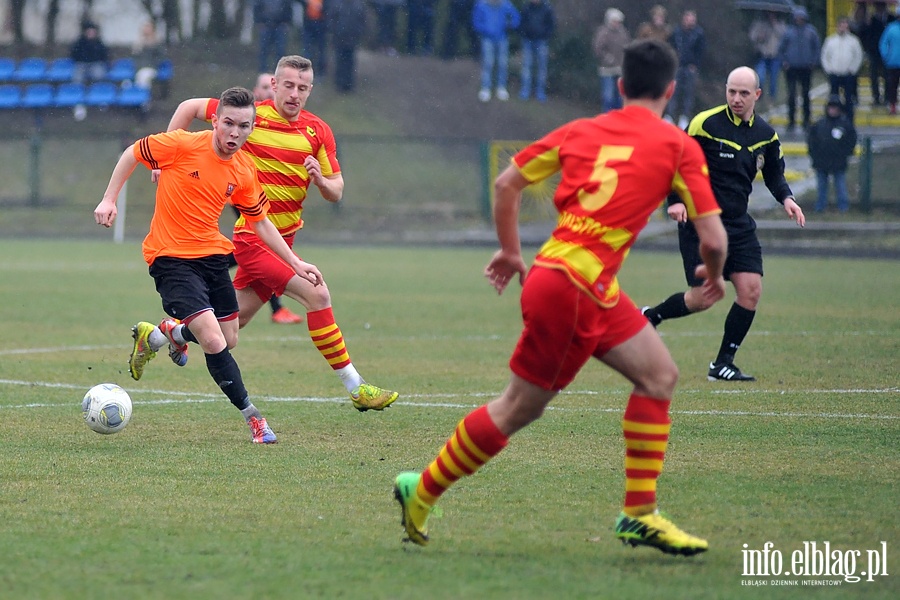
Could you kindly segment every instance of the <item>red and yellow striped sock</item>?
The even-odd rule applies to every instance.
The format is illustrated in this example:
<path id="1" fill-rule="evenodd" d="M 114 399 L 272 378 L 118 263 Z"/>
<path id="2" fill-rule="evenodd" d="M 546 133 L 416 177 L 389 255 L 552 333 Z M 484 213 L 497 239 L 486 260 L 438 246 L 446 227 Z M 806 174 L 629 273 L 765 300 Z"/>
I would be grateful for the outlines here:
<path id="1" fill-rule="evenodd" d="M 497 427 L 489 415 L 486 404 L 467 415 L 458 425 L 455 431 L 435 459 L 423 472 L 417 488 L 417 495 L 426 504 L 433 506 L 442 493 L 463 476 L 473 474 L 506 446 L 508 439 Z"/>
<path id="2" fill-rule="evenodd" d="M 662 470 L 671 424 L 668 412 L 670 401 L 631 394 L 622 420 L 626 448 L 625 457 L 626 491 L 625 495 L 624 512 L 631 516 L 638 516 L 652 512 L 657 509 L 656 491 L 657 479 Z"/>
<path id="3" fill-rule="evenodd" d="M 333 369 L 337 370 L 350 365 L 351 361 L 340 329 L 337 325 L 334 317 L 332 307 L 306 313 L 310 336 L 316 347 Z"/>

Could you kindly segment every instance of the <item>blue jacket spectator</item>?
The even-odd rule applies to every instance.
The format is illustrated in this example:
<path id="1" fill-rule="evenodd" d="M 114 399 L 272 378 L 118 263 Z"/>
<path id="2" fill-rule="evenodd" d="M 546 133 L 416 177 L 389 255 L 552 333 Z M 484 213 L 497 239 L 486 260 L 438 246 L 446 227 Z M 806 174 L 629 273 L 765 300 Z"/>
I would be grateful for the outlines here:
<path id="1" fill-rule="evenodd" d="M 889 107 L 889 112 L 892 116 L 897 114 L 898 91 L 898 84 L 900 84 L 900 20 L 894 20 L 885 29 L 879 41 L 879 50 L 884 63 L 886 72 L 885 97 Z"/>
<path id="2" fill-rule="evenodd" d="M 794 130 L 795 122 L 797 86 L 800 86 L 803 99 L 803 128 L 808 129 L 810 122 L 810 91 L 812 70 L 819 64 L 821 48 L 821 44 L 819 35 L 815 28 L 808 22 L 808 12 L 803 8 L 796 8 L 793 12 L 793 24 L 788 27 L 782 40 L 779 53 L 787 82 L 788 102 L 788 131 Z"/>
<path id="3" fill-rule="evenodd" d="M 547 71 L 549 56 L 549 40 L 555 30 L 555 15 L 553 9 L 547 0 L 529 0 L 522 10 L 519 32 L 521 37 L 522 49 L 521 82 L 520 98 L 524 100 L 529 99 L 532 89 L 532 70 L 535 69 L 534 96 L 540 102 L 546 101 L 546 89 Z"/>
<path id="4" fill-rule="evenodd" d="M 507 89 L 509 41 L 507 32 L 517 29 L 520 23 L 520 14 L 509 0 L 478 0 L 473 10 L 472 20 L 473 26 L 481 41 L 481 88 L 478 95 L 479 101 L 486 102 L 490 100 L 492 76 L 495 64 L 497 69 L 496 82 L 496 98 L 502 101 L 508 100 L 509 96 Z"/>
<path id="5" fill-rule="evenodd" d="M 473 10 L 472 20 L 475 31 L 484 39 L 495 41 L 507 40 L 509 31 L 517 29 L 520 23 L 520 14 L 510 0 L 478 0 Z"/>
<path id="6" fill-rule="evenodd" d="M 668 117 L 673 121 L 677 116 L 679 128 L 685 129 L 693 116 L 696 91 L 700 68 L 704 57 L 706 45 L 705 34 L 697 22 L 697 13 L 692 10 L 686 10 L 682 13 L 681 22 L 673 31 L 669 41 L 677 53 L 679 62 L 676 74 L 676 85 L 675 92 L 667 107 Z"/>
<path id="7" fill-rule="evenodd" d="M 293 22 L 293 0 L 254 0 L 253 11 L 254 22 L 258 30 L 259 40 L 259 72 L 273 72 L 278 60 L 285 55 L 288 38 Z"/>

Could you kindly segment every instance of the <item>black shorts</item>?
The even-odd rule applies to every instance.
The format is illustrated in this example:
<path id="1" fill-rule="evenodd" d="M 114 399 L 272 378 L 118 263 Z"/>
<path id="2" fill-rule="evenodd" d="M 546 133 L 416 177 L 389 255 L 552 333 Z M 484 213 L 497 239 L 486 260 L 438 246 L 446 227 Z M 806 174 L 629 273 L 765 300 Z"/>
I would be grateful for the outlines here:
<path id="1" fill-rule="evenodd" d="M 227 255 L 215 255 L 194 259 L 188 259 L 169 257 L 157 257 L 149 268 L 150 275 L 154 278 L 157 290 L 162 299 L 162 305 L 165 312 L 172 317 L 182 320 L 203 311 L 212 309 L 217 319 L 225 320 L 236 315 L 239 309 L 234 288 L 228 270 L 229 264 Z"/>
<path id="2" fill-rule="evenodd" d="M 736 222 L 723 221 L 728 237 L 728 254 L 723 272 L 724 278 L 729 280 L 732 273 L 756 273 L 762 276 L 763 270 L 762 251 L 756 233 L 756 225 L 751 216 L 748 215 Z M 702 280 L 696 278 L 694 274 L 696 267 L 703 263 L 699 250 L 699 238 L 693 225 L 689 223 L 683 224 L 679 223 L 678 230 L 680 251 L 682 256 L 686 282 L 691 287 L 697 287 L 702 285 Z"/>

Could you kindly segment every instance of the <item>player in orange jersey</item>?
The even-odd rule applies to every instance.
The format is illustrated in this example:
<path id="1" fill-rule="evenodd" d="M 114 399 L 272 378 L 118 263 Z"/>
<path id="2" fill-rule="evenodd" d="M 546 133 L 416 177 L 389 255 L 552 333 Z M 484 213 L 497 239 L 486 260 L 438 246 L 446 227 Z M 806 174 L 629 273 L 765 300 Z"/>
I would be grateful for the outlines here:
<path id="1" fill-rule="evenodd" d="M 402 506 L 402 520 L 408 540 L 421 545 L 428 543 L 427 518 L 440 495 L 462 476 L 471 474 L 500 452 L 513 434 L 540 417 L 551 400 L 570 383 L 589 358 L 596 358 L 623 375 L 634 385 L 624 413 L 626 491 L 623 510 L 616 523 L 616 537 L 633 545 L 649 545 L 669 553 L 690 555 L 707 550 L 707 541 L 686 533 L 657 513 L 656 481 L 661 470 L 670 427 L 669 408 L 679 372 L 661 338 L 618 285 L 617 274 L 637 236 L 671 189 L 678 191 L 699 234 L 703 263 L 696 272 L 704 280 L 703 291 L 711 303 L 724 297 L 723 265 L 727 241 L 709 181 L 705 158 L 697 142 L 660 118 L 673 93 L 677 59 L 669 45 L 655 40 L 640 40 L 627 46 L 618 87 L 625 100 L 622 109 L 568 123 L 521 150 L 496 180 L 494 215 L 500 246 L 483 273 L 500 294 L 514 278 L 524 283 L 521 300 L 524 329 L 510 361 L 511 381 L 500 397 L 466 415 L 439 454 L 424 471 L 402 473 L 395 478 L 395 496 Z M 553 200 L 559 213 L 557 228 L 540 250 L 527 276 L 518 233 L 518 213 L 523 188 L 562 172 Z"/>
<path id="2" fill-rule="evenodd" d="M 116 202 L 119 192 L 139 162 L 151 169 L 164 169 L 156 194 L 156 204 L 149 231 L 143 243 L 143 254 L 160 295 L 164 309 L 173 319 L 164 320 L 159 328 L 143 321 L 134 327 L 135 344 L 129 364 L 133 379 L 140 379 L 145 365 L 168 342 L 171 353 L 186 359 L 186 342 L 197 342 L 205 353 L 207 368 L 216 383 L 246 419 L 255 443 L 275 443 L 276 437 L 256 407 L 250 401 L 238 366 L 230 352 L 238 340 L 238 303 L 228 271 L 228 256 L 233 250 L 232 242 L 219 232 L 218 220 L 226 203 L 236 206 L 259 239 L 283 260 L 296 275 L 314 288 L 324 285 L 319 269 L 297 257 L 266 216 L 269 203 L 257 180 L 256 169 L 250 157 L 240 150 L 253 129 L 255 110 L 252 93 L 244 88 L 230 88 L 221 95 L 211 131 L 192 133 L 181 131 L 146 136 L 125 150 L 114 169 L 107 188 L 94 213 L 96 223 L 110 227 L 117 214 Z M 175 333 L 175 318 L 181 321 Z"/>
<path id="3" fill-rule="evenodd" d="M 313 87 L 313 67 L 308 59 L 294 55 L 281 57 L 275 69 L 274 100 L 257 102 L 256 126 L 244 148 L 257 165 L 259 180 L 270 202 L 268 217 L 291 247 L 297 231 L 303 226 L 302 207 L 310 183 L 315 184 L 326 201 L 337 202 L 342 196 L 344 184 L 336 154 L 336 145 L 331 128 L 320 118 L 304 109 Z M 366 383 L 353 365 L 333 313 L 328 285 L 314 286 L 295 274 L 277 255 L 263 245 L 242 216 L 235 224 L 233 241 L 238 268 L 234 281 L 240 310 L 240 326 L 245 327 L 272 294 L 287 295 L 305 306 L 310 336 L 319 351 L 339 377 L 350 395 L 354 407 L 361 411 L 383 409 L 396 400 L 398 393 Z M 217 109 L 218 100 L 209 98 L 194 98 L 181 102 L 169 124 L 168 131 L 187 128 L 194 119 L 209 120 Z"/>

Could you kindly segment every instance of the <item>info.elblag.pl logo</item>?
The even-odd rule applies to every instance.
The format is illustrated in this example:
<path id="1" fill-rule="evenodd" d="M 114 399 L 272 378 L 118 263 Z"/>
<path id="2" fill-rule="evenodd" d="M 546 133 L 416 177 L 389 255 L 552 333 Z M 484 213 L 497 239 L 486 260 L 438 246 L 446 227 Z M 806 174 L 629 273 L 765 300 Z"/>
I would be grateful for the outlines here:
<path id="1" fill-rule="evenodd" d="M 749 586 L 836 586 L 844 583 L 873 582 L 878 578 L 888 576 L 887 563 L 887 541 L 880 542 L 880 547 L 862 550 L 833 548 L 830 542 L 803 541 L 801 547 L 786 554 L 776 548 L 773 542 L 767 541 L 761 549 L 751 549 L 748 544 L 743 544 L 742 557 L 743 564 L 742 585 Z"/>

